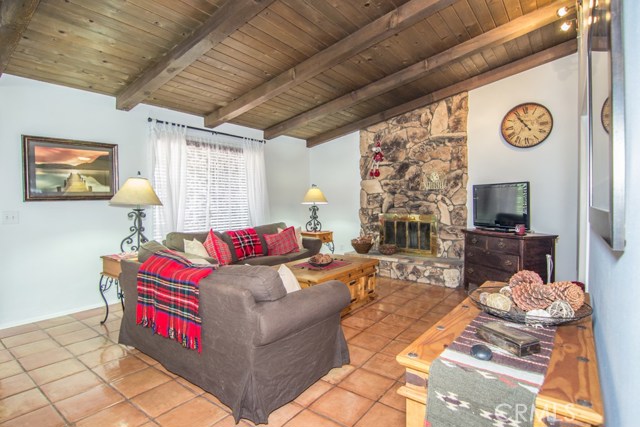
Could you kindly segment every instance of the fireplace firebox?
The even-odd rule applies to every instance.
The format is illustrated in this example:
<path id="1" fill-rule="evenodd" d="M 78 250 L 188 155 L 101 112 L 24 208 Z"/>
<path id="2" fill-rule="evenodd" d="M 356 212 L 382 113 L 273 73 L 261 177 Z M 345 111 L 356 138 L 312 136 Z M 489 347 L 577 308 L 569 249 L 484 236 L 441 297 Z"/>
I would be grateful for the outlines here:
<path id="1" fill-rule="evenodd" d="M 437 256 L 437 219 L 435 215 L 408 214 L 380 214 L 380 243 L 391 244 L 395 244 L 400 252 L 419 254 L 425 256 Z"/>

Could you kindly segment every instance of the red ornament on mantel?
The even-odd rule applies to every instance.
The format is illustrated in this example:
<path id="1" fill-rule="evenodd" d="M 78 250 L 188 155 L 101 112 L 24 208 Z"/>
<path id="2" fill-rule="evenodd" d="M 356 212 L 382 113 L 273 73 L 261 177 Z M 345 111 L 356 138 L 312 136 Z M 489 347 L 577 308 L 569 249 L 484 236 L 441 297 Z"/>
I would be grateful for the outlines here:
<path id="1" fill-rule="evenodd" d="M 374 152 L 371 169 L 368 175 L 372 178 L 376 178 L 380 176 L 380 172 L 379 167 L 380 162 L 383 161 L 384 157 L 381 147 L 381 144 L 379 138 L 376 138 L 376 144 L 372 150 Z"/>

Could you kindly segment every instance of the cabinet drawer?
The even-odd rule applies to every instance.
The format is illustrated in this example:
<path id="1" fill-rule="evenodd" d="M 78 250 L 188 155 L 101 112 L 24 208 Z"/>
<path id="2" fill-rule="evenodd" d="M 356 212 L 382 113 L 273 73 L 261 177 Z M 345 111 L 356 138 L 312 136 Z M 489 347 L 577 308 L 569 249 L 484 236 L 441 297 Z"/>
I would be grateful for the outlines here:
<path id="1" fill-rule="evenodd" d="M 465 247 L 467 248 L 471 248 L 473 247 L 485 249 L 487 248 L 487 241 L 489 240 L 486 236 L 482 236 L 470 234 L 467 234 L 465 240 Z"/>
<path id="2" fill-rule="evenodd" d="M 512 255 L 498 252 L 485 250 L 479 248 L 471 247 L 466 249 L 465 254 L 465 262 L 489 267 L 511 273 L 517 272 L 519 267 L 520 257 L 516 255 Z"/>
<path id="3" fill-rule="evenodd" d="M 505 253 L 512 253 L 517 254 L 519 251 L 520 244 L 518 240 L 509 239 L 501 238 L 493 238 L 495 239 L 490 239 L 487 246 L 489 250 L 497 251 Z"/>
<path id="4" fill-rule="evenodd" d="M 474 264 L 470 264 L 465 267 L 465 281 L 480 285 L 486 281 L 493 281 L 508 282 L 512 275 L 512 273 L 499 270 L 482 265 Z"/>

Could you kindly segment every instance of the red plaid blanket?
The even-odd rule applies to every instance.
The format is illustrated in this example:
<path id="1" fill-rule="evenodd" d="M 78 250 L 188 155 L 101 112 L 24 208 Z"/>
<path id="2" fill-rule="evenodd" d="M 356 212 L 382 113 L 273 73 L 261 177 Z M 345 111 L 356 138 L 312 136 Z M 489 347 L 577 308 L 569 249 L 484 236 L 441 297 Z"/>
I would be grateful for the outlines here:
<path id="1" fill-rule="evenodd" d="M 146 327 L 151 327 L 153 332 L 178 341 L 186 348 L 197 350 L 201 353 L 201 319 L 199 315 L 199 281 L 209 275 L 214 268 L 207 266 L 196 266 L 185 258 L 172 251 L 164 250 L 153 255 L 142 264 L 137 276 L 137 290 L 138 294 L 136 316 L 136 323 Z"/>

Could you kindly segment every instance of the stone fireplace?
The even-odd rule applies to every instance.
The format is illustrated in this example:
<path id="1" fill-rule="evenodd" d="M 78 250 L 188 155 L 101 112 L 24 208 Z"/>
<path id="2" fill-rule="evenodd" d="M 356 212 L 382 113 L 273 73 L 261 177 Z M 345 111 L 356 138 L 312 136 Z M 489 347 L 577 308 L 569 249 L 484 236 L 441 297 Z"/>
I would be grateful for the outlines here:
<path id="1" fill-rule="evenodd" d="M 437 221 L 435 215 L 405 214 L 388 214 L 380 214 L 380 244 L 387 243 L 396 245 L 400 252 L 416 254 L 426 256 L 436 256 L 438 244 L 437 241 Z"/>
<path id="2" fill-rule="evenodd" d="M 397 255 L 386 257 L 372 251 L 372 255 L 380 259 L 380 273 L 389 277 L 453 287 L 458 286 L 461 278 L 464 238 L 462 232 L 467 222 L 467 128 L 468 98 L 465 92 L 398 116 L 365 129 L 360 132 L 360 165 L 361 179 L 360 218 L 362 233 L 372 235 L 379 242 L 395 243 L 402 249 Z M 374 148 L 379 141 L 385 158 L 379 164 L 379 176 L 371 178 L 370 173 L 373 162 Z"/>

